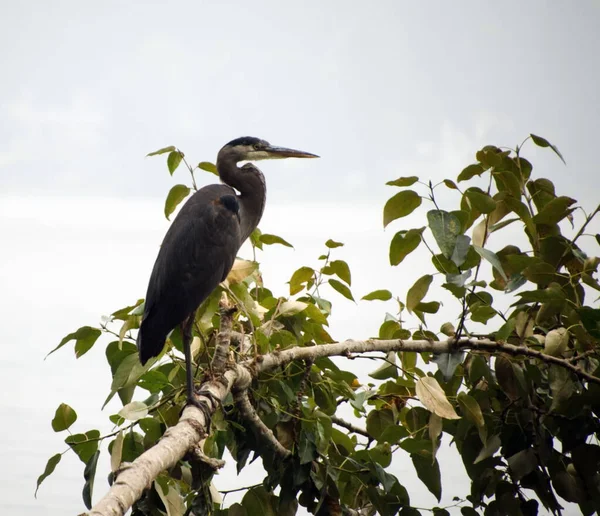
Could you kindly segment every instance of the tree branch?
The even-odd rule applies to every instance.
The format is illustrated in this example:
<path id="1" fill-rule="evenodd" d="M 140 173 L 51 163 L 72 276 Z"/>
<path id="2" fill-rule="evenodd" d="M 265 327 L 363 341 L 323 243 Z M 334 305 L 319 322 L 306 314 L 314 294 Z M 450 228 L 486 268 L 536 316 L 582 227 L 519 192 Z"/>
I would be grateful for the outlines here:
<path id="1" fill-rule="evenodd" d="M 332 423 L 347 429 L 351 432 L 359 434 L 371 440 L 374 438 L 365 430 L 352 424 L 352 423 L 346 421 L 334 415 L 330 416 Z"/>
<path id="2" fill-rule="evenodd" d="M 221 313 L 220 328 L 216 338 L 215 352 L 213 357 L 211 366 L 213 373 L 219 374 L 223 372 L 225 368 L 229 354 L 232 327 L 233 323 L 233 315 L 236 309 L 231 307 L 227 302 L 221 302 L 220 305 Z"/>
<path id="3" fill-rule="evenodd" d="M 347 341 L 339 343 L 293 348 L 277 351 L 232 366 L 214 380 L 203 384 L 197 396 L 207 404 L 209 415 L 218 408 L 218 400 L 223 400 L 233 388 L 237 405 L 244 417 L 258 426 L 263 425 L 258 435 L 268 436 L 269 444 L 279 453 L 289 455 L 290 451 L 283 447 L 255 413 L 247 397 L 246 391 L 253 378 L 264 372 L 283 366 L 295 360 L 314 360 L 321 357 L 349 356 L 353 353 L 402 351 L 446 353 L 460 349 L 482 350 L 491 353 L 501 352 L 516 356 L 526 356 L 567 369 L 587 381 L 600 384 L 600 378 L 591 375 L 567 360 L 540 352 L 527 347 L 492 341 L 488 339 L 464 338 L 457 341 L 451 338 L 445 341 L 413 340 L 383 340 Z M 158 443 L 121 471 L 109 491 L 90 511 L 90 516 L 122 516 L 151 484 L 161 472 L 175 465 L 189 450 L 194 448 L 207 432 L 209 424 L 201 410 L 189 405 L 184 410 L 180 422 L 169 429 Z M 352 431 L 368 436 L 365 432 L 353 427 Z"/>
<path id="4" fill-rule="evenodd" d="M 268 428 L 255 411 L 249 400 L 247 389 L 236 390 L 233 394 L 234 401 L 238 409 L 240 414 L 249 424 L 254 430 L 257 436 L 278 456 L 280 460 L 284 459 L 290 456 L 291 452 L 282 445 L 277 439 L 273 432 Z"/>

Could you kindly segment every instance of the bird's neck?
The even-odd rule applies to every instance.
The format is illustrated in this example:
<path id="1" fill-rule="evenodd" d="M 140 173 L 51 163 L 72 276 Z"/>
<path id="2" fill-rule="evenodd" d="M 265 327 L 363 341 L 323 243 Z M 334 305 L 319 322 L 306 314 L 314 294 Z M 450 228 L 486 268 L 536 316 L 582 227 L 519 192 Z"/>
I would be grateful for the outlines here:
<path id="1" fill-rule="evenodd" d="M 266 187 L 265 178 L 258 168 L 251 164 L 247 164 L 242 167 L 238 167 L 236 161 L 225 157 L 219 156 L 217 160 L 217 168 L 220 178 L 223 182 L 239 191 L 238 201 L 240 205 L 241 237 L 241 243 L 246 240 L 258 225 L 263 213 L 266 201 Z"/>

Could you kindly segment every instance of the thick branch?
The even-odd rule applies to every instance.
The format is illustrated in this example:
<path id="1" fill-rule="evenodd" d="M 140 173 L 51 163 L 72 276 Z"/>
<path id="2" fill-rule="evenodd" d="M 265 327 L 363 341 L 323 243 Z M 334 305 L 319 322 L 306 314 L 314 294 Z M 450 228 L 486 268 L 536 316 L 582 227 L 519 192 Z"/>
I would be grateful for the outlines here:
<path id="1" fill-rule="evenodd" d="M 215 352 L 211 364 L 213 373 L 221 373 L 224 371 L 229 353 L 231 333 L 233 322 L 233 314 L 236 310 L 231 308 L 228 304 L 222 303 L 221 306 L 221 313 L 220 328 L 216 340 Z"/>
<path id="2" fill-rule="evenodd" d="M 322 357 L 341 356 L 347 356 L 356 353 L 372 352 L 409 351 L 421 353 L 426 352 L 432 352 L 436 354 L 447 353 L 461 349 L 468 349 L 483 350 L 491 353 L 502 352 L 517 356 L 528 356 L 567 369 L 590 382 L 600 384 L 600 378 L 591 375 L 567 360 L 540 352 L 527 347 L 498 342 L 487 339 L 463 338 L 457 341 L 453 338 L 443 341 L 417 340 L 379 340 L 371 339 L 363 341 L 348 340 L 344 342 L 331 344 L 303 347 L 295 347 L 281 351 L 276 351 L 258 358 L 254 366 L 257 373 L 271 370 L 285 365 L 295 360 L 317 359 Z M 244 365 L 252 367 L 250 361 Z"/>
<path id="3" fill-rule="evenodd" d="M 350 356 L 354 353 L 402 351 L 446 353 L 460 349 L 482 350 L 492 354 L 500 352 L 518 356 L 527 356 L 567 369 L 587 381 L 600 384 L 600 379 L 587 373 L 567 360 L 542 353 L 524 346 L 517 346 L 485 339 L 464 338 L 457 341 L 450 339 L 443 341 L 415 340 L 384 340 L 348 341 L 340 343 L 294 348 L 274 352 L 239 364 L 226 371 L 215 380 L 204 384 L 198 395 L 207 405 L 209 415 L 215 411 L 218 404 L 216 400 L 223 400 L 235 386 L 237 404 L 246 419 L 255 421 L 253 415 L 263 424 L 253 410 L 247 398 L 246 391 L 252 379 L 262 372 L 269 371 L 287 364 L 295 360 L 314 360 L 321 357 Z M 189 405 L 183 412 L 180 422 L 168 430 L 160 441 L 120 472 L 108 493 L 97 503 L 89 514 L 97 516 L 122 516 L 151 484 L 161 472 L 173 466 L 191 449 L 198 443 L 208 430 L 208 424 L 202 411 Z M 266 426 L 261 435 L 269 435 L 269 442 L 272 447 L 281 447 L 280 453 L 290 454 L 275 438 Z M 246 409 L 246 402 L 250 407 L 250 413 Z M 358 433 L 359 428 L 351 428 Z M 202 395 L 202 391 L 211 393 Z"/>
<path id="4" fill-rule="evenodd" d="M 249 400 L 247 389 L 235 390 L 233 397 L 240 414 L 250 426 L 254 428 L 255 432 L 259 439 L 277 454 L 280 459 L 284 459 L 290 456 L 291 452 L 287 449 L 279 442 L 274 434 L 264 423 L 255 411 Z"/>
<path id="5" fill-rule="evenodd" d="M 207 432 L 209 423 L 205 418 L 203 412 L 194 406 L 187 406 L 184 410 L 178 424 L 170 428 L 156 445 L 144 453 L 119 473 L 116 480 L 108 492 L 92 509 L 89 514 L 97 516 L 122 516 L 141 496 L 144 490 L 150 487 L 154 479 L 163 471 L 175 465 L 185 454 L 188 450 L 194 447 Z M 207 382 L 203 386 L 202 391 L 198 393 L 198 398 L 206 404 L 210 415 L 219 407 L 215 401 L 224 399 L 235 381 L 244 381 L 248 383 L 250 379 L 246 370 L 240 368 L 225 372 L 220 381 Z"/>

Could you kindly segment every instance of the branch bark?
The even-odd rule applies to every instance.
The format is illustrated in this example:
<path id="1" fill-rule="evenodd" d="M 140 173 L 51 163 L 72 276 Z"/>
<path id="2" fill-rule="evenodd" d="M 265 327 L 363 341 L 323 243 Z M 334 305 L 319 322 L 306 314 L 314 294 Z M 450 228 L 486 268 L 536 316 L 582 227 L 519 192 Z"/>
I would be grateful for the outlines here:
<path id="1" fill-rule="evenodd" d="M 459 340 L 451 339 L 444 341 L 414 340 L 375 340 L 353 341 L 304 347 L 296 347 L 258 357 L 233 366 L 215 379 L 204 383 L 198 395 L 208 405 L 210 415 L 218 408 L 217 400 L 223 400 L 232 389 L 242 407 L 241 412 L 256 425 L 254 418 L 245 411 L 243 397 L 252 380 L 262 373 L 285 365 L 295 360 L 314 360 L 321 357 L 342 356 L 350 357 L 353 353 L 403 351 L 446 353 L 462 349 L 471 349 L 495 353 L 499 352 L 517 356 L 526 356 L 565 368 L 587 381 L 600 384 L 600 378 L 590 375 L 568 360 L 545 354 L 527 347 L 498 342 L 487 339 L 465 338 Z M 173 466 L 207 434 L 209 424 L 200 410 L 192 406 L 184 408 L 180 422 L 169 429 L 158 443 L 121 471 L 109 491 L 93 508 L 89 514 L 95 516 L 122 516 L 161 472 Z M 271 445 L 280 444 L 267 427 Z"/>

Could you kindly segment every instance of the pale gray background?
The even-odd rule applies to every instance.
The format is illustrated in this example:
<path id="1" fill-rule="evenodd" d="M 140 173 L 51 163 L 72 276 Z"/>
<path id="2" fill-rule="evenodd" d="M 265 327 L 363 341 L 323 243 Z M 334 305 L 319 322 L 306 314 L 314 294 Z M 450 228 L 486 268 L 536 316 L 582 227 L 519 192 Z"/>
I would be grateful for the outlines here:
<path id="1" fill-rule="evenodd" d="M 551 178 L 562 192 L 577 197 L 588 210 L 597 204 L 598 90 L 600 8 L 597 1 L 557 2 L 405 2 L 401 1 L 213 2 L 7 2 L 0 3 L 0 228 L 1 341 L 0 370 L 3 380 L 0 435 L 0 514 L 75 514 L 82 511 L 83 465 L 69 453 L 33 499 L 35 481 L 49 456 L 65 449 L 64 435 L 53 434 L 49 423 L 59 402 L 70 403 L 79 413 L 74 430 L 110 429 L 107 416 L 119 409 L 116 403 L 99 412 L 110 382 L 101 344 L 77 363 L 70 346 L 43 362 L 44 355 L 66 334 L 142 296 L 159 243 L 168 225 L 161 213 L 164 197 L 172 183 L 162 158 L 144 158 L 145 153 L 171 143 L 183 149 L 191 161 L 214 160 L 220 145 L 246 133 L 322 155 L 321 160 L 265 163 L 270 199 L 261 228 L 290 240 L 297 249 L 274 248 L 261 257 L 266 283 L 283 295 L 289 275 L 300 265 L 315 264 L 327 237 L 347 242 L 335 255 L 350 262 L 357 298 L 374 288 L 388 288 L 401 296 L 421 272 L 426 254 L 408 261 L 401 270 L 387 266 L 387 247 L 394 230 L 423 222 L 417 215 L 382 232 L 381 207 L 392 191 L 384 181 L 413 173 L 435 181 L 458 174 L 481 145 L 515 145 L 532 131 L 556 143 L 567 159 L 567 168 L 548 151 L 531 147 L 526 151 L 541 175 Z M 335 305 L 331 333 L 338 339 L 373 336 L 392 303 L 353 304 L 332 294 Z M 441 456 L 445 504 L 469 488 L 453 449 L 444 449 Z M 436 502 L 417 480 L 407 455 L 397 460 L 395 472 L 410 491 L 414 505 L 431 508 Z M 238 478 L 229 469 L 216 480 L 219 488 L 244 486 L 256 480 L 256 473 Z M 105 491 L 108 454 L 102 454 L 94 500 Z M 174 180 L 189 182 L 182 168 Z M 214 176 L 199 176 L 202 185 Z M 376 365 L 364 362 L 365 371 Z"/>

